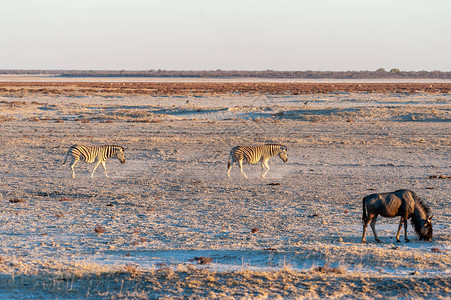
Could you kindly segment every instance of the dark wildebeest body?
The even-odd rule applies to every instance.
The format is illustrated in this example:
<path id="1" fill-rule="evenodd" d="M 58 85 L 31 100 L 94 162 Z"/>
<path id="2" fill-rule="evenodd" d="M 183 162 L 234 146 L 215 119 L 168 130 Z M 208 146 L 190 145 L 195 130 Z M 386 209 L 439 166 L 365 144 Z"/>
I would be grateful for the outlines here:
<path id="1" fill-rule="evenodd" d="M 431 241 L 432 237 L 432 227 L 430 210 L 417 196 L 414 192 L 407 190 L 399 190 L 392 193 L 388 193 L 372 194 L 364 197 L 362 201 L 363 211 L 362 219 L 363 223 L 363 228 L 362 243 L 366 242 L 365 237 L 367 225 L 370 224 L 375 238 L 377 242 L 381 242 L 376 234 L 375 225 L 378 215 L 389 218 L 399 216 L 401 217 L 396 238 L 398 242 L 401 228 L 404 222 L 405 241 L 409 242 L 407 235 L 407 220 L 411 219 L 412 224 L 420 240 Z"/>

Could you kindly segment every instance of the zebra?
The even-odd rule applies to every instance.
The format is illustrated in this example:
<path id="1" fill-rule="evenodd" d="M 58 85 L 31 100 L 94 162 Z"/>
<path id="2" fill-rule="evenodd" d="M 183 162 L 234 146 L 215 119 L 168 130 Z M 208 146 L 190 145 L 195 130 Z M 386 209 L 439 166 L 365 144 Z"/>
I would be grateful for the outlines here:
<path id="1" fill-rule="evenodd" d="M 106 168 L 105 163 L 106 160 L 111 157 L 117 157 L 122 164 L 125 163 L 124 148 L 120 146 L 114 145 L 106 145 L 90 147 L 91 146 L 77 145 L 72 145 L 69 149 L 64 160 L 63 165 L 65 164 L 70 153 L 72 160 L 70 167 L 72 172 L 72 177 L 75 178 L 74 165 L 80 160 L 85 161 L 88 163 L 92 163 L 97 162 L 91 174 L 91 178 L 93 178 L 94 173 L 99 164 L 102 164 L 105 172 L 105 176 L 109 178 Z"/>
<path id="2" fill-rule="evenodd" d="M 230 172 L 232 167 L 235 162 L 239 163 L 241 173 L 248 179 L 242 168 L 243 161 L 252 164 L 256 163 L 261 162 L 262 171 L 261 175 L 264 179 L 269 170 L 268 160 L 272 157 L 277 155 L 286 163 L 288 159 L 287 154 L 287 147 L 283 145 L 277 144 L 264 144 L 266 145 L 254 146 L 236 146 L 230 151 L 228 163 L 228 172 L 227 174 L 230 179 Z M 265 172 L 264 167 L 267 167 Z"/>

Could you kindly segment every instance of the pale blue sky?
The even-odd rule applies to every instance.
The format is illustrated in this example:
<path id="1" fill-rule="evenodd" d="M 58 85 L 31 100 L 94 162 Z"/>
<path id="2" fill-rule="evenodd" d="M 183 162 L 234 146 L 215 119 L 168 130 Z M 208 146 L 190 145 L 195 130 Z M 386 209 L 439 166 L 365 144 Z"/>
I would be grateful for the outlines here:
<path id="1" fill-rule="evenodd" d="M 12 0 L 0 0 L 0 69 L 62 69 L 139 70 L 156 69 L 179 70 L 353 70 L 375 70 L 379 68 L 409 70 L 436 70 L 451 71 L 451 0 L 445 0 L 264 0 Z"/>

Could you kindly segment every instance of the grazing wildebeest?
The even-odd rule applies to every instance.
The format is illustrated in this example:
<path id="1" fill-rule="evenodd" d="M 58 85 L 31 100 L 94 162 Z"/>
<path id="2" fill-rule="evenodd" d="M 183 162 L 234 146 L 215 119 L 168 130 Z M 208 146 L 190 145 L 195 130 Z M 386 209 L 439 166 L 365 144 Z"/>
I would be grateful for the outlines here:
<path id="1" fill-rule="evenodd" d="M 405 242 L 409 242 L 407 235 L 407 221 L 410 217 L 412 225 L 420 240 L 431 241 L 432 237 L 432 222 L 431 224 L 432 215 L 430 215 L 430 208 L 420 200 L 416 194 L 409 190 L 400 190 L 390 193 L 371 194 L 363 198 L 362 202 L 363 210 L 362 220 L 363 222 L 363 228 L 362 243 L 366 243 L 365 237 L 367 225 L 370 224 L 376 241 L 381 242 L 376 233 L 375 226 L 378 215 L 389 218 L 399 216 L 401 217 L 396 237 L 397 242 L 400 242 L 399 237 L 402 225 L 404 222 Z"/>

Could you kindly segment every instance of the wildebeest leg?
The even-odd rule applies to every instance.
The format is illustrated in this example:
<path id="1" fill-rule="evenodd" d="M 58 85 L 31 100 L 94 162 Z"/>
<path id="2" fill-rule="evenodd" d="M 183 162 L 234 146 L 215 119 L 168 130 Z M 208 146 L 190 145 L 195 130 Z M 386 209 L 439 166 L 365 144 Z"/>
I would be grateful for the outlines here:
<path id="1" fill-rule="evenodd" d="M 404 218 L 402 216 L 399 223 L 397 234 L 396 237 L 396 241 L 399 242 L 400 242 L 400 241 L 399 237 L 402 226 L 404 222 Z"/>
<path id="2" fill-rule="evenodd" d="M 242 166 L 242 162 L 240 159 L 239 164 L 241 173 L 246 177 L 244 178 L 248 178 L 246 174 L 244 172 Z"/>
<path id="3" fill-rule="evenodd" d="M 411 242 L 410 241 L 407 236 L 407 231 L 408 221 L 406 217 L 404 220 L 405 239 L 406 244 L 407 242 Z"/>
<path id="4" fill-rule="evenodd" d="M 375 226 L 377 219 L 377 215 L 375 215 L 373 219 L 371 221 L 370 225 L 372 229 L 375 239 L 377 242 L 381 243 L 381 242 L 377 235 L 376 231 Z"/>
<path id="5" fill-rule="evenodd" d="M 360 242 L 365 243 L 366 243 L 366 239 L 365 237 L 368 224 L 370 223 L 373 217 L 373 215 L 368 215 L 363 221 L 363 228 L 362 241 Z"/>

